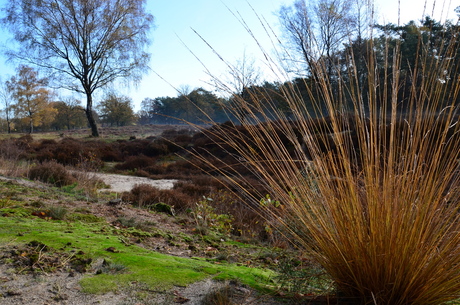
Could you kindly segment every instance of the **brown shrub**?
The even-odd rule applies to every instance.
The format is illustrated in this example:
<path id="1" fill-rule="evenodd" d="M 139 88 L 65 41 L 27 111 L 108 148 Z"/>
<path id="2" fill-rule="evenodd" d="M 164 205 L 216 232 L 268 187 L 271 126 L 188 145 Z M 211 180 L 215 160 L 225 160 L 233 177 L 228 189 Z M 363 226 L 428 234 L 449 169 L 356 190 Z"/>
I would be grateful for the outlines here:
<path id="1" fill-rule="evenodd" d="M 100 141 L 92 141 L 91 144 L 94 150 L 95 150 L 98 157 L 101 160 L 105 162 L 119 162 L 123 161 L 122 155 L 121 154 L 117 147 L 117 146 L 112 143 L 107 143 Z"/>
<path id="2" fill-rule="evenodd" d="M 33 180 L 37 180 L 54 185 L 60 187 L 74 183 L 76 180 L 65 168 L 64 166 L 54 161 L 49 161 L 36 166 L 31 168 L 29 172 L 29 178 Z"/>
<path id="3" fill-rule="evenodd" d="M 193 176 L 189 179 L 185 181 L 180 181 L 175 184 L 173 189 L 181 192 L 188 195 L 197 200 L 203 197 L 216 190 L 224 188 L 223 183 L 212 177 L 208 175 L 196 175 L 198 176 Z"/>
<path id="4" fill-rule="evenodd" d="M 223 214 L 232 215 L 233 222 L 232 223 L 233 230 L 232 234 L 252 239 L 256 238 L 260 240 L 267 240 L 267 233 L 265 229 L 266 223 L 265 219 L 261 215 L 262 210 L 257 212 L 255 207 L 251 207 L 233 192 L 223 189 L 219 189 L 209 194 L 208 197 L 213 199 L 212 204 L 217 214 Z"/>
<path id="5" fill-rule="evenodd" d="M 140 156 L 132 156 L 127 158 L 125 162 L 116 165 L 114 169 L 121 170 L 138 170 L 147 168 L 147 167 L 155 165 L 156 159 L 142 155 L 138 155 Z"/>
<path id="6" fill-rule="evenodd" d="M 191 132 L 189 128 L 179 128 L 181 129 L 169 128 L 171 129 L 167 129 L 162 132 L 161 136 L 167 138 L 172 138 L 179 135 L 190 134 Z"/>
<path id="7" fill-rule="evenodd" d="M 165 167 L 160 165 L 155 164 L 153 165 L 148 166 L 142 170 L 146 171 L 149 175 L 161 175 L 166 173 L 166 169 Z"/>
<path id="8" fill-rule="evenodd" d="M 58 143 L 54 142 L 41 142 L 37 148 L 35 157 L 38 161 L 43 162 L 53 160 L 55 160 L 59 163 L 65 165 L 77 165 L 80 161 L 81 155 L 84 150 L 84 145 L 79 141 L 75 139 L 69 138 L 65 138 Z"/>
<path id="9" fill-rule="evenodd" d="M 139 177 L 144 177 L 149 178 L 152 176 L 146 171 L 141 169 L 137 169 L 134 173 L 134 176 Z"/>
<path id="10" fill-rule="evenodd" d="M 33 141 L 33 137 L 29 134 L 25 134 L 27 135 L 22 136 L 14 141 L 16 142 L 18 147 L 25 149 L 30 147 L 30 146 Z"/>
<path id="11" fill-rule="evenodd" d="M 41 141 L 40 144 L 35 146 L 35 154 L 30 156 L 29 159 L 35 159 L 41 162 L 53 160 L 61 164 L 75 166 L 85 170 L 97 170 L 103 167 L 104 163 L 101 159 L 99 150 L 104 146 L 103 144 L 95 141 L 83 141 L 71 138 L 65 138 L 58 142 L 51 140 Z"/>
<path id="12" fill-rule="evenodd" d="M 147 140 L 143 140 L 135 139 L 137 140 L 127 141 L 117 141 L 117 150 L 121 153 L 123 157 L 136 156 L 141 154 L 146 155 L 145 152 L 146 147 L 150 144 L 151 141 Z"/>
<path id="13" fill-rule="evenodd" d="M 39 145 L 42 146 L 52 145 L 56 145 L 58 143 L 53 139 L 43 139 L 41 140 Z"/>
<path id="14" fill-rule="evenodd" d="M 176 153 L 182 150 L 183 148 L 174 142 L 173 140 L 164 138 L 162 138 L 155 140 L 155 142 L 158 145 L 165 146 L 167 149 L 168 150 L 164 153 L 162 154 L 167 154 Z"/>
<path id="15" fill-rule="evenodd" d="M 49 147 L 40 147 L 38 152 L 35 154 L 34 159 L 38 160 L 40 162 L 44 162 L 54 160 L 56 160 L 55 155 L 53 148 Z"/>
<path id="16" fill-rule="evenodd" d="M 164 203 L 169 205 L 173 207 L 177 212 L 183 211 L 189 207 L 194 202 L 191 198 L 183 193 L 171 190 L 161 190 L 154 187 L 150 185 L 144 184 L 139 184 L 134 187 L 130 192 L 126 192 L 122 195 L 122 199 L 129 202 L 134 205 L 141 207 L 149 208 L 151 206 L 158 203 Z"/>
<path id="17" fill-rule="evenodd" d="M 172 139 L 173 144 L 174 142 L 175 146 L 177 146 L 181 148 L 187 148 L 188 146 L 192 146 L 192 141 L 193 139 L 191 135 L 185 134 L 181 134 L 176 136 Z"/>
<path id="18" fill-rule="evenodd" d="M 176 174 L 182 177 L 188 177 L 196 175 L 202 175 L 203 171 L 195 165 L 195 164 L 185 160 L 180 160 L 167 166 L 167 173 L 170 174 Z"/>
<path id="19" fill-rule="evenodd" d="M 197 184 L 190 181 L 180 181 L 175 184 L 173 190 L 181 192 L 193 198 L 199 198 L 205 195 L 209 194 L 212 189 L 212 188 L 206 185 L 202 184 Z"/>
<path id="20" fill-rule="evenodd" d="M 149 156 L 154 156 L 165 155 L 169 153 L 169 149 L 167 144 L 159 142 L 151 141 L 153 142 L 149 143 L 145 150 L 145 154 Z"/>
<path id="21" fill-rule="evenodd" d="M 26 148 L 20 145 L 19 146 L 17 141 L 13 139 L 7 139 L 0 142 L 0 157 L 7 160 L 12 160 L 16 161 L 26 156 Z"/>

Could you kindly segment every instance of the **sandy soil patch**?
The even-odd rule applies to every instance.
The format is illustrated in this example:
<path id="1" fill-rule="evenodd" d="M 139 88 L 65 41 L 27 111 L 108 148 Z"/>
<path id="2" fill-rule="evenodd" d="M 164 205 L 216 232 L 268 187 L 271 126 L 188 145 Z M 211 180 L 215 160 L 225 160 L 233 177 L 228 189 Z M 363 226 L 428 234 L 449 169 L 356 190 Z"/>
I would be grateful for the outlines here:
<path id="1" fill-rule="evenodd" d="M 100 189 L 100 191 L 109 191 L 118 193 L 131 191 L 136 185 L 143 184 L 148 184 L 155 187 L 159 189 L 172 189 L 174 185 L 178 180 L 170 179 L 165 179 L 155 180 L 148 178 L 114 174 L 96 173 L 89 174 L 103 181 L 103 182 L 111 187 L 107 189 Z"/>

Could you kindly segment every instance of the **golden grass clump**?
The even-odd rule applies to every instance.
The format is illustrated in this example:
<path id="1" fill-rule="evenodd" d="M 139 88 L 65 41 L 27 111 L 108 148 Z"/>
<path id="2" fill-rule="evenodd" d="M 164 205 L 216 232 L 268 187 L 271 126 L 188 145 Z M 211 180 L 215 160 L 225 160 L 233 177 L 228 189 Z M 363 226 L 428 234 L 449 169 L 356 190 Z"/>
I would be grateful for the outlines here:
<path id="1" fill-rule="evenodd" d="M 447 84 L 439 79 L 439 74 L 459 75 L 451 60 L 458 51 L 457 35 L 451 41 L 443 41 L 445 56 L 433 57 L 423 51 L 424 45 L 420 40 L 416 63 L 401 77 L 401 52 L 399 46 L 387 47 L 383 63 L 377 60 L 371 40 L 365 57 L 367 70 L 365 83 L 359 83 L 356 70 L 352 64 L 345 72 L 334 66 L 336 78 L 329 78 L 331 67 L 319 63 L 311 67 L 317 92 L 311 93 L 313 108 L 302 99 L 296 86 L 283 87 L 283 97 L 292 113 L 289 119 L 268 99 L 258 103 L 259 94 L 253 93 L 252 99 L 237 99 L 237 106 L 228 108 L 240 121 L 241 127 L 228 132 L 229 125 L 216 125 L 209 131 L 217 144 L 234 149 L 241 163 L 263 182 L 268 194 L 256 193 L 242 184 L 244 177 L 227 170 L 232 164 L 212 169 L 227 177 L 247 203 L 278 225 L 278 229 L 300 249 L 306 252 L 325 269 L 335 282 L 338 294 L 357 304 L 439 304 L 460 298 L 460 240 L 458 155 L 460 151 L 458 104 L 459 80 L 455 77 Z M 405 103 L 404 110 L 399 106 L 403 99 Z M 313 90 L 311 83 L 304 86 Z M 355 54 L 350 53 L 351 63 Z"/>

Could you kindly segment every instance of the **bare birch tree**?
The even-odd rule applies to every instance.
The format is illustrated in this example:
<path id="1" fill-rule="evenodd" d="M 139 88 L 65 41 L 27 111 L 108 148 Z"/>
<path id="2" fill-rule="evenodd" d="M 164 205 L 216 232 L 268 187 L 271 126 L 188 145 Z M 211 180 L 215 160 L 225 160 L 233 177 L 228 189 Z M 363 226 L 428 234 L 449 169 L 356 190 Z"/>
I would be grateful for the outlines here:
<path id="1" fill-rule="evenodd" d="M 153 16 L 145 10 L 146 0 L 8 0 L 5 9 L 5 17 L 1 20 L 3 25 L 14 35 L 14 39 L 18 42 L 19 48 L 10 50 L 8 54 L 10 58 L 17 59 L 28 64 L 33 64 L 47 71 L 55 84 L 60 87 L 84 94 L 86 98 L 86 114 L 93 136 L 99 136 L 98 128 L 93 114 L 93 93 L 98 89 L 121 78 L 139 81 L 142 73 L 146 71 L 150 56 L 144 49 L 150 43 L 147 34 L 153 24 Z"/>
<path id="2" fill-rule="evenodd" d="M 310 73 L 312 65 L 317 64 L 320 59 L 322 61 L 330 75 L 334 55 L 340 48 L 351 36 L 357 32 L 357 10 L 361 10 L 362 3 L 355 4 L 363 0 L 320 0 L 316 0 L 308 3 L 304 0 L 296 0 L 291 6 L 282 6 L 279 12 L 279 18 L 282 30 L 287 47 L 292 50 L 298 56 L 289 60 L 299 61 Z"/>

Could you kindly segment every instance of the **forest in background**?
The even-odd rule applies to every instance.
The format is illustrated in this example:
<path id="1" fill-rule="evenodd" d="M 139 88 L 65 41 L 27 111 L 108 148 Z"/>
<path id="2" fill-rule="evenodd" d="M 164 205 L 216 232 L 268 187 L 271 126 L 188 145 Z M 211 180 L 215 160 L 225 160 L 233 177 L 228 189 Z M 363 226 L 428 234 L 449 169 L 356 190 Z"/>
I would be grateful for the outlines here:
<path id="1" fill-rule="evenodd" d="M 377 78 L 374 86 L 383 86 L 393 72 L 384 69 L 386 60 L 390 60 L 397 44 L 401 50 L 401 68 L 399 69 L 401 84 L 398 94 L 398 110 L 403 112 L 410 102 L 407 98 L 410 90 L 414 90 L 424 76 L 422 70 L 419 74 L 419 79 L 414 79 L 410 70 L 422 56 L 432 58 L 433 69 L 436 61 L 452 48 L 457 46 L 439 44 L 440 41 L 449 41 L 458 31 L 459 26 L 449 22 L 442 24 L 426 16 L 421 22 L 412 21 L 402 26 L 391 25 L 375 25 L 380 34 L 372 39 L 359 35 L 349 41 L 330 49 L 320 56 L 309 53 L 300 53 L 301 70 L 293 72 L 294 77 L 289 82 L 265 81 L 259 71 L 250 60 L 244 59 L 235 66 L 235 70 L 228 72 L 234 79 L 230 94 L 222 94 L 218 91 L 213 92 L 202 88 L 185 88 L 176 97 L 147 97 L 141 103 L 139 111 L 135 111 L 132 99 L 113 90 L 106 92 L 93 110 L 97 123 L 103 126 L 121 126 L 153 124 L 179 124 L 183 123 L 204 124 L 211 122 L 237 121 L 242 118 L 231 117 L 237 99 L 243 99 L 256 108 L 265 103 L 273 109 L 266 109 L 265 113 L 273 112 L 274 117 L 281 114 L 290 119 L 291 113 L 286 100 L 293 95 L 304 102 L 309 115 L 319 116 L 318 109 L 314 109 L 312 101 L 321 98 L 318 78 L 327 78 L 332 92 L 339 92 L 339 85 L 347 84 L 360 86 L 364 106 L 368 88 L 367 48 L 373 46 L 377 62 Z M 48 78 L 40 76 L 37 70 L 22 64 L 13 77 L 1 83 L 0 94 L 1 108 L 0 131 L 4 133 L 16 132 L 61 131 L 88 127 L 85 112 L 85 108 L 80 100 L 73 98 L 60 99 L 48 85 Z M 449 71 L 439 71 L 437 81 L 448 86 L 452 86 L 459 60 L 459 53 L 452 59 L 454 63 Z M 316 75 L 311 68 L 316 65 L 331 66 L 325 70 L 328 75 Z M 357 70 L 358 79 L 347 72 L 350 66 Z M 390 102 L 391 96 L 378 98 L 377 100 Z M 341 111 L 347 111 L 350 105 L 343 103 Z M 293 44 L 302 37 L 290 37 Z M 344 101 L 352 101 L 352 91 L 349 96 Z M 285 20 L 295 17 L 283 16 Z M 418 46 L 423 41 L 424 49 Z M 446 104 L 452 103 L 447 97 Z"/>

